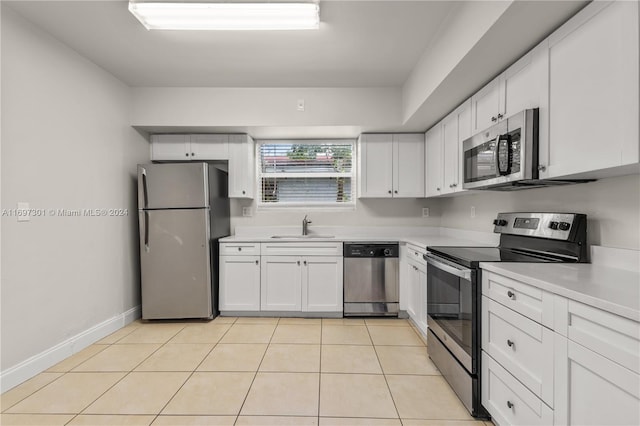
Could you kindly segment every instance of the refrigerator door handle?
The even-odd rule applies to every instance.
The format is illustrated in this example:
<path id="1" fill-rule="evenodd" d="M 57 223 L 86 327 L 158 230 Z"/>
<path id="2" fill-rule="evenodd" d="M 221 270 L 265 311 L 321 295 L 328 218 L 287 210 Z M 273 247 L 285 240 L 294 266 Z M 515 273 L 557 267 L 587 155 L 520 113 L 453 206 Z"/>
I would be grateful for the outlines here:
<path id="1" fill-rule="evenodd" d="M 144 243 L 145 251 L 149 253 L 149 213 L 148 211 L 144 211 Z"/>
<path id="2" fill-rule="evenodd" d="M 142 168 L 141 171 L 143 189 L 143 193 L 144 205 L 142 208 L 147 208 L 148 206 L 148 195 L 147 176 L 146 169 Z"/>

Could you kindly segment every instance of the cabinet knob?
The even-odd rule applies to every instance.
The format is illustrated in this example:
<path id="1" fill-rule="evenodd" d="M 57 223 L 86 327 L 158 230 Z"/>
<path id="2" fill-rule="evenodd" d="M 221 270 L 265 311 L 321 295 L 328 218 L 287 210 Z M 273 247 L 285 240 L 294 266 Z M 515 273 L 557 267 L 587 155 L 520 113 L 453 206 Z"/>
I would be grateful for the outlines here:
<path id="1" fill-rule="evenodd" d="M 539 171 L 544 171 L 546 170 L 546 166 L 544 165 L 539 165 L 538 168 Z"/>
<path id="2" fill-rule="evenodd" d="M 307 261 L 305 261 L 307 260 L 303 261 L 303 263 L 306 267 L 307 264 Z"/>
<path id="3" fill-rule="evenodd" d="M 195 155 L 192 151 L 191 156 L 193 157 Z"/>
<path id="4" fill-rule="evenodd" d="M 496 122 L 497 120 L 498 119 L 494 116 L 492 116 L 491 119 L 492 122 Z"/>
<path id="5" fill-rule="evenodd" d="M 244 189 L 242 192 L 243 195 L 247 193 L 246 192 Z"/>
<path id="6" fill-rule="evenodd" d="M 511 409 L 512 407 L 513 409 L 514 405 L 512 402 L 508 401 L 507 402 L 507 407 Z"/>
<path id="7" fill-rule="evenodd" d="M 440 187 L 437 187 L 436 190 L 439 191 L 441 190 Z"/>
<path id="8" fill-rule="evenodd" d="M 259 261 L 257 259 L 255 262 L 256 265 L 259 265 Z"/>
<path id="9" fill-rule="evenodd" d="M 185 156 L 188 157 L 189 157 L 189 153 L 185 153 Z"/>
<path id="10" fill-rule="evenodd" d="M 501 119 L 505 116 L 502 114 L 498 114 L 497 117 L 499 119 Z"/>
<path id="11" fill-rule="evenodd" d="M 453 187 L 455 187 L 453 188 L 457 187 L 457 183 L 453 183 L 452 186 Z"/>
<path id="12" fill-rule="evenodd" d="M 300 266 L 300 261 L 297 261 L 297 265 Z"/>
<path id="13" fill-rule="evenodd" d="M 399 192 L 396 190 L 394 190 L 394 193 L 396 194 Z"/>
<path id="14" fill-rule="evenodd" d="M 515 293 L 511 292 L 513 291 L 508 291 L 507 294 L 510 299 L 515 300 Z"/>
<path id="15" fill-rule="evenodd" d="M 507 345 L 510 347 L 515 349 L 514 346 L 514 342 L 510 340 L 507 340 Z"/>
<path id="16" fill-rule="evenodd" d="M 390 194 L 393 192 L 390 190 L 387 192 Z"/>
<path id="17" fill-rule="evenodd" d="M 240 247 L 238 247 L 238 251 L 241 251 L 243 249 Z"/>

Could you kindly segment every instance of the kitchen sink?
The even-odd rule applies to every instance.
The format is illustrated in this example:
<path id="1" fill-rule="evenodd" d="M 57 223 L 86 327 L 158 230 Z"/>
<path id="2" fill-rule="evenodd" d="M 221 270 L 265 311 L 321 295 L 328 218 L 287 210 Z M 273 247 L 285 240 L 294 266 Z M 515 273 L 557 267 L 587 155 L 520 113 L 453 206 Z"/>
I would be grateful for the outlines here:
<path id="1" fill-rule="evenodd" d="M 335 238 L 335 236 L 331 235 L 317 235 L 313 234 L 315 235 L 277 235 L 271 236 L 271 238 L 276 239 L 326 239 Z"/>

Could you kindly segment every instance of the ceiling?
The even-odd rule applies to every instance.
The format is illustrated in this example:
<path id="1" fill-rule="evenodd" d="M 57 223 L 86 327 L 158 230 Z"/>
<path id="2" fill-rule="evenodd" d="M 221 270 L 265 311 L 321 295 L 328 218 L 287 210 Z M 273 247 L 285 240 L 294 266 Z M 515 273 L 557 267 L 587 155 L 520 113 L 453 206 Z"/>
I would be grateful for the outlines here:
<path id="1" fill-rule="evenodd" d="M 127 10 L 128 1 L 3 1 L 24 17 L 131 86 L 209 87 L 385 87 L 402 85 L 446 17 L 457 8 L 456 1 L 324 1 L 320 2 L 321 26 L 318 31 L 248 31 L 226 32 L 147 31 Z"/>

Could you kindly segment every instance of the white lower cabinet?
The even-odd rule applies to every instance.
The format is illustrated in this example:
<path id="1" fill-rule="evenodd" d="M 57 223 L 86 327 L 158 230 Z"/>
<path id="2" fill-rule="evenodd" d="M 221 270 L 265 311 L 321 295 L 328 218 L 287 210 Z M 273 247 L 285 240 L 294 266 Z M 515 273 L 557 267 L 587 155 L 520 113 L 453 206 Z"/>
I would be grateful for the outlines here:
<path id="1" fill-rule="evenodd" d="M 262 287 L 260 307 L 262 311 L 279 311 L 288 312 L 292 311 L 313 312 L 341 312 L 343 308 L 342 301 L 342 291 L 343 261 L 342 257 L 320 256 L 301 257 L 297 256 L 262 256 L 263 264 L 261 270 L 261 279 Z"/>
<path id="2" fill-rule="evenodd" d="M 260 256 L 254 256 L 232 255 L 234 256 L 220 256 L 220 263 L 219 311 L 256 311 L 260 310 Z"/>
<path id="3" fill-rule="evenodd" d="M 424 250 L 415 246 L 408 245 L 407 262 L 407 271 L 406 275 L 408 282 L 406 287 L 408 292 L 407 303 L 407 313 L 418 329 L 426 335 L 427 331 L 427 313 L 426 309 L 427 301 L 427 286 L 426 263 L 422 258 Z"/>
<path id="4" fill-rule="evenodd" d="M 640 323 L 550 292 L 537 288 L 533 279 L 520 281 L 483 269 L 482 280 L 482 403 L 498 425 L 534 424 L 547 425 L 640 425 L 640 356 Z"/>

